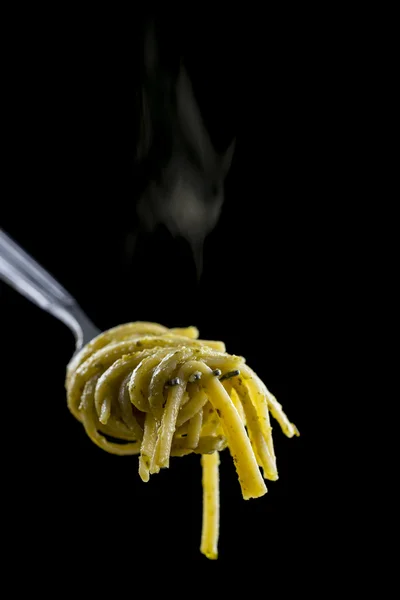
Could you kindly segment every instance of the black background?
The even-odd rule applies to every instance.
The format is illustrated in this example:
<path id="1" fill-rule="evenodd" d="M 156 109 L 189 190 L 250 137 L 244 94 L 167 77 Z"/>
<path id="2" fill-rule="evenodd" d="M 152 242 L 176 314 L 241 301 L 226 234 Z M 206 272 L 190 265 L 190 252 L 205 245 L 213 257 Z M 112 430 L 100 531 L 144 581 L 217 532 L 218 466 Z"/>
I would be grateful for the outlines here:
<path id="1" fill-rule="evenodd" d="M 5 168 L 11 186 L 1 209 L 1 225 L 75 296 L 79 303 L 101 330 L 132 320 L 150 320 L 173 327 L 195 324 L 204 338 L 224 340 L 230 352 L 243 355 L 281 403 L 302 434 L 299 439 L 286 439 L 277 425 L 273 426 L 280 479 L 268 485 L 269 493 L 261 499 L 244 502 L 229 454 L 223 452 L 221 472 L 221 531 L 218 563 L 209 563 L 199 552 L 201 521 L 201 470 L 198 456 L 172 460 L 171 468 L 143 484 L 137 475 L 137 457 L 112 457 L 94 446 L 67 410 L 64 387 L 65 366 L 74 350 L 74 340 L 66 327 L 1 283 L 0 290 L 1 326 L 4 357 L 1 370 L 10 386 L 5 393 L 3 420 L 7 423 L 7 498 L 14 527 L 13 541 L 16 554 L 21 543 L 40 563 L 68 553 L 67 548 L 101 562 L 101 556 L 124 548 L 134 569 L 147 565 L 153 557 L 162 565 L 171 560 L 188 561 L 205 574 L 246 558 L 276 570 L 280 564 L 291 573 L 297 566 L 310 582 L 329 517 L 329 500 L 317 483 L 323 472 L 323 458 L 314 456 L 312 440 L 318 417 L 309 403 L 302 378 L 298 362 L 307 360 L 306 340 L 298 342 L 297 323 L 308 318 L 302 307 L 319 301 L 308 293 L 308 238 L 301 233 L 324 166 L 319 143 L 333 119 L 325 104 L 330 91 L 323 76 L 327 58 L 319 54 L 318 36 L 306 16 L 269 11 L 261 24 L 257 15 L 213 17 L 188 11 L 162 15 L 164 34 L 185 58 L 214 146 L 222 151 L 236 135 L 237 148 L 226 184 L 226 200 L 219 223 L 206 242 L 203 275 L 198 283 L 188 245 L 161 232 L 140 236 L 132 261 L 126 260 L 125 236 L 136 227 L 133 158 L 135 147 L 134 95 L 138 84 L 138 38 L 143 18 L 97 12 L 93 14 L 25 14 L 9 20 L 11 38 L 6 68 L 9 135 Z"/>

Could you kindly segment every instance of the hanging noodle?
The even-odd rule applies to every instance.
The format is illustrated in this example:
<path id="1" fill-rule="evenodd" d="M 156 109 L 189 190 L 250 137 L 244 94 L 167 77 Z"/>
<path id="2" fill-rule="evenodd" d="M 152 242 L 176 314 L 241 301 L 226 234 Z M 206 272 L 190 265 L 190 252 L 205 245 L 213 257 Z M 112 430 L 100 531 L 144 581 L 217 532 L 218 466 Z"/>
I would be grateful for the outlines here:
<path id="1" fill-rule="evenodd" d="M 265 494 L 267 490 L 259 468 L 263 469 L 264 479 L 274 480 L 278 478 L 269 417 L 270 412 L 288 437 L 299 434 L 296 427 L 289 422 L 280 405 L 257 376 L 245 363 L 244 358 L 227 354 L 223 342 L 198 340 L 198 331 L 195 327 L 170 329 L 154 323 L 135 322 L 113 328 L 96 337 L 73 357 L 67 368 L 66 386 L 69 410 L 84 426 L 87 434 L 94 443 L 108 452 L 119 455 L 139 454 L 139 475 L 145 482 L 162 468 L 169 468 L 170 456 L 182 456 L 192 453 L 202 454 L 203 484 L 203 525 L 200 551 L 210 559 L 216 559 L 219 528 L 219 452 L 228 446 L 234 461 L 244 499 L 256 498 Z"/>

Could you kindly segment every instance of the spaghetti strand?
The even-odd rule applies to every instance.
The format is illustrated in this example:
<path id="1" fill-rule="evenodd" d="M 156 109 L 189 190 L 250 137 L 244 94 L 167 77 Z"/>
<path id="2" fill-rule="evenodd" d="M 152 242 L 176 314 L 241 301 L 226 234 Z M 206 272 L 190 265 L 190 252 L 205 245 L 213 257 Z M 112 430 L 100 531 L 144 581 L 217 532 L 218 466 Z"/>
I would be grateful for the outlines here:
<path id="1" fill-rule="evenodd" d="M 146 322 L 133 322 L 113 328 L 99 335 L 74 356 L 67 367 L 66 379 L 67 401 L 71 413 L 82 423 L 89 438 L 101 449 L 116 455 L 139 455 L 139 477 L 146 482 L 161 469 L 170 467 L 170 458 L 194 453 L 201 455 L 203 494 L 203 521 L 200 551 L 209 559 L 218 558 L 219 514 L 219 453 L 228 447 L 234 461 L 243 498 L 248 499 L 261 497 L 268 491 L 259 468 L 263 469 L 265 479 L 274 480 L 278 478 L 269 413 L 278 421 L 285 436 L 299 435 L 297 429 L 288 419 L 279 403 L 254 372 L 247 366 L 243 357 L 227 354 L 223 342 L 198 339 L 199 331 L 194 327 L 169 329 L 159 324 Z"/>

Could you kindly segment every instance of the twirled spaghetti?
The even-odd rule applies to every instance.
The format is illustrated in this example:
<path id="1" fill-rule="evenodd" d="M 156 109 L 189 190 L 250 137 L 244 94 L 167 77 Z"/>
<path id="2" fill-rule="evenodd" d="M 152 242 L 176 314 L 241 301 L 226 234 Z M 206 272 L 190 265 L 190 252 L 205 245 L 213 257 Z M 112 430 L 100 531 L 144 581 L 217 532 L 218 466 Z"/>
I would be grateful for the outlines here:
<path id="1" fill-rule="evenodd" d="M 227 354 L 223 342 L 199 340 L 197 328 L 169 329 L 156 323 L 134 322 L 113 328 L 96 337 L 72 358 L 67 368 L 66 386 L 69 410 L 83 424 L 90 440 L 108 452 L 120 455 L 139 454 L 139 473 L 142 481 L 148 481 L 150 476 L 169 466 L 170 457 L 196 453 L 202 455 L 203 480 L 203 526 L 200 551 L 211 559 L 216 559 L 219 525 L 218 453 L 228 446 L 234 461 L 244 499 L 261 497 L 267 490 L 259 469 L 262 466 L 264 479 L 274 480 L 278 478 L 272 438 L 269 412 L 278 422 L 288 438 L 298 434 L 296 427 L 290 423 L 276 399 L 241 357 Z"/>

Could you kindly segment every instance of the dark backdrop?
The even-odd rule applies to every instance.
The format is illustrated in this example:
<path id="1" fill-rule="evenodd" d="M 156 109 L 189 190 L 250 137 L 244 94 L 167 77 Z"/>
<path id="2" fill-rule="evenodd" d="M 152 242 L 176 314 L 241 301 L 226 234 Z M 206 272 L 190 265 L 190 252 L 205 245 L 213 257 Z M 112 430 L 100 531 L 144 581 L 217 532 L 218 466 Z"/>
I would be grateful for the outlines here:
<path id="1" fill-rule="evenodd" d="M 154 236 L 140 234 L 132 260 L 126 260 L 126 235 L 136 226 L 133 169 L 135 142 L 134 96 L 137 84 L 137 35 L 143 21 L 110 14 L 83 15 L 55 14 L 50 27 L 36 14 L 10 21 L 12 42 L 7 68 L 8 124 L 11 128 L 5 167 L 11 186 L 1 207 L 1 226 L 48 269 L 74 296 L 101 330 L 129 320 L 151 320 L 170 326 L 198 325 L 203 338 L 224 339 L 230 352 L 243 355 L 282 404 L 303 435 L 298 439 L 287 440 L 275 424 L 274 435 L 280 478 L 262 499 L 244 502 L 229 454 L 223 452 L 221 472 L 221 530 L 219 563 L 212 564 L 199 554 L 201 519 L 201 474 L 198 456 L 172 460 L 171 468 L 143 484 L 137 475 L 137 457 L 123 458 L 108 455 L 93 445 L 66 408 L 64 385 L 65 366 L 75 348 L 68 329 L 2 283 L 0 287 L 1 326 L 3 346 L 2 376 L 9 385 L 3 397 L 3 422 L 7 423 L 9 461 L 5 462 L 9 483 L 7 494 L 14 526 L 14 552 L 23 544 L 39 561 L 64 554 L 70 544 L 98 560 L 105 547 L 125 548 L 134 565 L 147 564 L 153 555 L 163 564 L 171 558 L 190 561 L 208 572 L 247 558 L 272 566 L 300 564 L 305 574 L 318 556 L 314 537 L 326 521 L 327 501 L 312 485 L 322 472 L 308 466 L 311 433 L 316 423 L 307 404 L 293 349 L 308 283 L 300 253 L 308 243 L 299 233 L 315 183 L 319 121 L 325 118 L 317 102 L 325 92 L 319 85 L 321 62 L 303 27 L 299 27 L 296 15 L 270 13 L 265 19 L 237 17 L 214 19 L 188 12 L 179 16 L 185 27 L 171 17 L 164 20 L 164 32 L 184 55 L 215 147 L 223 149 L 236 134 L 237 148 L 226 184 L 226 200 L 219 223 L 206 242 L 203 275 L 198 283 L 188 245 L 159 230 Z M 36 548 L 38 538 L 44 543 L 42 551 Z"/>

